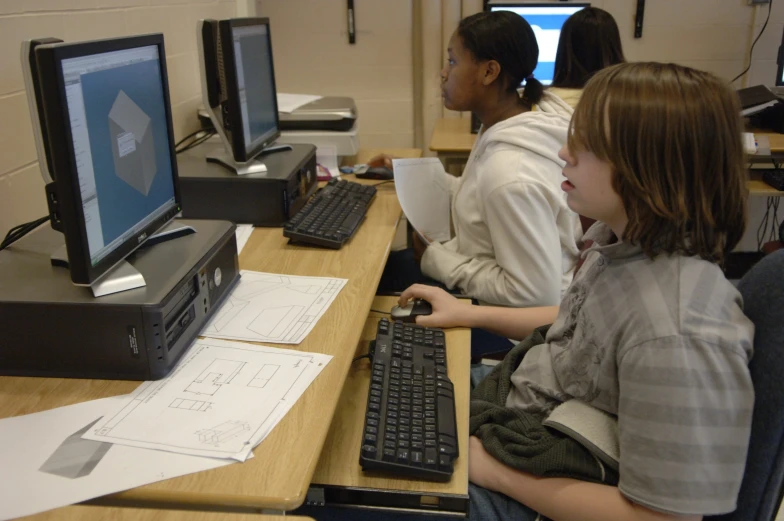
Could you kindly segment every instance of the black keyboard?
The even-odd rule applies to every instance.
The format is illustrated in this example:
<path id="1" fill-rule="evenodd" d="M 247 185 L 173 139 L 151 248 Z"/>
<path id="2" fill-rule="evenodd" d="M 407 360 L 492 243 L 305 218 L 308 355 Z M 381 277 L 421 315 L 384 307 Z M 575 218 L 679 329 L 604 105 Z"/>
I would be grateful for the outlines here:
<path id="1" fill-rule="evenodd" d="M 368 397 L 360 460 L 363 470 L 382 471 L 402 477 L 442 482 L 449 481 L 453 472 L 453 462 L 458 456 L 457 434 L 453 386 L 447 375 L 445 338 L 443 330 L 381 319 L 378 325 L 375 343 L 371 345 L 371 380 Z"/>
<path id="2" fill-rule="evenodd" d="M 284 225 L 283 235 L 292 241 L 330 248 L 339 249 L 352 237 L 365 217 L 368 208 L 376 193 L 376 187 L 333 178 L 311 198 L 301 210 Z"/>
<path id="3" fill-rule="evenodd" d="M 769 185 L 777 190 L 784 191 L 784 169 L 755 169 L 751 172 L 761 173 L 761 177 L 763 181 Z"/>

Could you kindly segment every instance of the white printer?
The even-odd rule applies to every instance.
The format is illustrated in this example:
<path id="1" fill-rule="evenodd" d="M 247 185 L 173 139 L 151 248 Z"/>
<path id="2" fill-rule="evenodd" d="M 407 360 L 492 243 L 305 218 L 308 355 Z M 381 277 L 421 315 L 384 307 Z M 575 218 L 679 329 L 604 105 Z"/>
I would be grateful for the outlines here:
<path id="1" fill-rule="evenodd" d="M 301 106 L 290 112 L 279 112 L 279 125 L 281 132 L 278 142 L 289 144 L 312 144 L 319 148 L 329 148 L 334 147 L 338 156 L 355 156 L 359 148 L 357 132 L 358 128 L 358 113 L 354 99 L 347 97 L 323 97 Z"/>

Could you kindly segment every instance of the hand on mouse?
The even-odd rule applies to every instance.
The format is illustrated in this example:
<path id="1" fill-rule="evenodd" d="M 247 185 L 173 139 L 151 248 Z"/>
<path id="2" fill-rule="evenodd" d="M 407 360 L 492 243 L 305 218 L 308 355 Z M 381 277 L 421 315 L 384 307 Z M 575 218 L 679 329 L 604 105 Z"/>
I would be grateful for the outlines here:
<path id="1" fill-rule="evenodd" d="M 431 303 L 433 313 L 416 317 L 416 323 L 423 326 L 447 328 L 464 326 L 466 322 L 465 314 L 470 311 L 471 307 L 459 302 L 459 300 L 440 288 L 421 284 L 415 284 L 406 289 L 399 297 L 398 305 L 402 307 L 406 306 L 410 299 L 421 298 Z"/>
<path id="2" fill-rule="evenodd" d="M 379 154 L 370 159 L 366 164 L 370 167 L 379 167 L 383 166 L 392 169 L 393 166 L 392 161 L 393 157 L 389 155 L 385 154 Z"/>

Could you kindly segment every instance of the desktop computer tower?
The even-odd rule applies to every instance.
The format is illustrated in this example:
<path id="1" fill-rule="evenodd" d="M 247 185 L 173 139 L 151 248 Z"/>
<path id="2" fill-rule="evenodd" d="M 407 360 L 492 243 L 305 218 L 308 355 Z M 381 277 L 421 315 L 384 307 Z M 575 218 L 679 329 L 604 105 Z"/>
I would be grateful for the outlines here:
<path id="1" fill-rule="evenodd" d="M 168 374 L 227 297 L 239 279 L 235 226 L 227 221 L 196 221 L 174 220 L 168 226 L 188 225 L 195 229 L 195 233 L 139 249 L 126 259 L 144 276 L 147 286 L 97 298 L 93 297 L 90 288 L 72 285 L 67 268 L 51 266 L 50 255 L 63 245 L 63 235 L 47 227 L 39 229 L 0 252 L 0 371 L 1 375 L 146 380 L 160 379 Z"/>
<path id="2" fill-rule="evenodd" d="M 224 147 L 219 140 L 210 140 L 202 145 L 177 155 L 183 217 L 195 219 L 222 219 L 265 227 L 283 226 L 307 201 L 317 188 L 316 149 L 313 145 L 293 144 L 291 150 L 277 151 L 259 156 L 258 160 L 265 164 L 267 171 L 263 173 L 240 175 L 220 165 L 206 162 L 206 157 Z"/>

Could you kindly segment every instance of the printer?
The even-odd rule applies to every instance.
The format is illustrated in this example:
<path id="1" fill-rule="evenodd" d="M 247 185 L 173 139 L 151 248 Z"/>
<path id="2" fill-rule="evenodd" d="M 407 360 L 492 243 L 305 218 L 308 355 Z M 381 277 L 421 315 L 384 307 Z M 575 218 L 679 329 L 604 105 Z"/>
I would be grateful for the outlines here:
<path id="1" fill-rule="evenodd" d="M 354 99 L 347 97 L 323 97 L 312 102 L 305 104 L 291 112 L 279 112 L 279 126 L 281 131 L 350 131 L 355 125 L 357 118 L 357 111 Z"/>
<path id="2" fill-rule="evenodd" d="M 359 148 L 358 135 L 358 113 L 354 99 L 347 97 L 329 97 L 324 97 L 303 105 L 291 112 L 279 112 L 279 125 L 281 132 L 278 142 L 288 144 L 313 144 L 319 149 L 334 149 L 337 156 L 353 156 L 357 154 Z"/>

